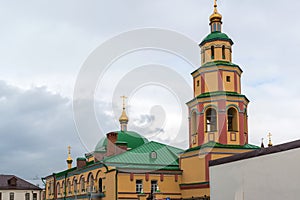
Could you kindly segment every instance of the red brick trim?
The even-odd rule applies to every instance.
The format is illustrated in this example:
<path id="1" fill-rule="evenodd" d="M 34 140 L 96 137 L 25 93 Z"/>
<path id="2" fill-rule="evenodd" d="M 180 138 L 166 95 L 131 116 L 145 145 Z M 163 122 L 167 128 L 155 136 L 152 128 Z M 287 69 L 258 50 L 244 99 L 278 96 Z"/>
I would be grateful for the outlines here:
<path id="1" fill-rule="evenodd" d="M 245 134 L 245 129 L 244 124 L 245 126 L 244 119 L 244 113 L 239 113 L 239 127 L 240 131 L 239 129 L 240 141 L 240 145 L 244 145 L 245 143 L 245 137 L 244 132 Z"/>
<path id="2" fill-rule="evenodd" d="M 160 181 L 163 182 L 164 180 L 164 174 L 160 174 Z"/>
<path id="3" fill-rule="evenodd" d="M 205 93 L 205 74 L 202 74 L 201 77 L 201 93 Z"/>
<path id="4" fill-rule="evenodd" d="M 219 139 L 219 143 L 223 144 L 227 144 L 227 131 L 226 114 L 226 100 L 222 100 L 218 102 L 218 106 L 219 110 L 218 115 L 218 129 Z"/>
<path id="5" fill-rule="evenodd" d="M 130 181 L 133 181 L 134 179 L 134 174 L 132 173 L 130 173 Z"/>
<path id="6" fill-rule="evenodd" d="M 223 91 L 223 71 L 219 70 L 218 73 L 218 89 L 219 91 Z"/>
<path id="7" fill-rule="evenodd" d="M 234 91 L 237 92 L 238 92 L 238 76 L 236 72 L 234 74 Z"/>
<path id="8" fill-rule="evenodd" d="M 205 184 L 201 184 L 187 185 L 182 185 L 181 184 L 180 189 L 186 190 L 193 189 L 201 189 L 210 188 L 210 187 L 209 183 Z"/>
<path id="9" fill-rule="evenodd" d="M 209 181 L 209 162 L 212 158 L 211 154 L 207 154 L 205 157 L 205 166 L 206 164 L 205 169 L 205 173 L 206 181 Z"/>

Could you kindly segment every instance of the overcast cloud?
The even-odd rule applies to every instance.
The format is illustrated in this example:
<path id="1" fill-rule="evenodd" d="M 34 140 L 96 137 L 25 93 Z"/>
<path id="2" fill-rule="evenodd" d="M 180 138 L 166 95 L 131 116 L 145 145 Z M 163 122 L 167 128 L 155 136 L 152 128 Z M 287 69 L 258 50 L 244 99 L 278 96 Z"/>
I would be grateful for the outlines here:
<path id="1" fill-rule="evenodd" d="M 109 38 L 126 31 L 139 28 L 152 27 L 174 30 L 189 37 L 199 43 L 209 32 L 208 19 L 212 11 L 212 0 L 100 0 L 78 1 L 70 0 L 0 1 L 0 119 L 0 173 L 15 174 L 28 179 L 45 176 L 66 168 L 67 145 L 72 145 L 73 158 L 82 156 L 94 146 L 103 135 L 89 137 L 88 149 L 80 141 L 73 118 L 72 103 L 72 96 L 76 78 L 83 63 L 92 51 Z M 275 144 L 299 139 L 298 125 L 300 121 L 299 93 L 300 83 L 298 75 L 300 71 L 298 59 L 300 42 L 299 35 L 300 30 L 299 13 L 300 2 L 295 0 L 285 1 L 219 0 L 219 10 L 223 17 L 224 31 L 236 42 L 233 48 L 233 61 L 243 68 L 243 92 L 250 99 L 249 116 L 250 142 L 259 146 L 261 138 L 272 132 Z M 181 132 L 180 140 L 174 140 L 167 121 L 159 122 L 157 115 L 173 120 L 179 117 L 167 107 L 156 107 L 166 102 L 159 103 L 156 95 L 153 101 L 149 96 L 141 102 L 146 93 L 139 93 L 129 106 L 130 127 L 152 139 L 187 148 L 187 132 Z M 118 129 L 118 114 L 111 111 L 111 102 L 102 100 L 111 98 L 108 91 L 100 94 L 101 99 L 96 100 L 97 118 L 105 122 L 102 128 L 106 131 Z M 124 60 L 115 66 L 117 70 L 130 65 L 130 60 L 139 59 L 139 63 L 148 62 L 152 56 L 156 63 L 174 65 L 177 72 L 181 73 L 184 79 L 192 85 L 190 74 L 191 70 L 178 61 L 174 64 L 171 57 L 150 54 Z M 120 111 L 121 105 L 114 105 Z M 113 75 L 110 80 L 117 81 Z"/>

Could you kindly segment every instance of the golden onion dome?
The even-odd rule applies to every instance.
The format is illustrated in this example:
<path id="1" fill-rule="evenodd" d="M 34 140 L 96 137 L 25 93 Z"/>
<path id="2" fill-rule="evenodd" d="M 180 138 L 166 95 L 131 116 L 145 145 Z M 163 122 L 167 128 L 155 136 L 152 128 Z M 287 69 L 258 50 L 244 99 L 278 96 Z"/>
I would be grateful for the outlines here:
<path id="1" fill-rule="evenodd" d="M 218 12 L 217 7 L 217 5 L 216 0 L 215 0 L 214 7 L 214 11 L 212 15 L 210 17 L 210 21 L 212 22 L 221 21 L 222 19 L 222 15 Z"/>
<path id="2" fill-rule="evenodd" d="M 124 107 L 121 115 L 119 119 L 120 122 L 128 122 L 129 120 L 129 119 L 126 113 L 125 109 Z"/>
<path id="3" fill-rule="evenodd" d="M 215 12 L 210 16 L 210 20 L 211 22 L 220 21 L 222 20 L 222 15 L 220 13 L 216 12 Z"/>

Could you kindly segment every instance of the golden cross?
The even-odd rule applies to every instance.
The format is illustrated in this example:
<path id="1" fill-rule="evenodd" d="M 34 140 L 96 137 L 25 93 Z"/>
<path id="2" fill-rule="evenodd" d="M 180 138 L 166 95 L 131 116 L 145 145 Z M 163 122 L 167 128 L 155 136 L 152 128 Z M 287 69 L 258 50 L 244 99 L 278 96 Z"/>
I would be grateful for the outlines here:
<path id="1" fill-rule="evenodd" d="M 71 146 L 68 146 L 68 154 L 71 154 Z"/>
<path id="2" fill-rule="evenodd" d="M 217 9 L 217 0 L 214 0 L 214 12 L 217 13 L 218 12 Z"/>
<path id="3" fill-rule="evenodd" d="M 123 96 L 120 97 L 123 99 L 123 109 L 125 109 L 125 102 L 127 98 L 127 97 L 123 95 Z"/>
<path id="4" fill-rule="evenodd" d="M 272 135 L 270 132 L 268 135 L 269 141 L 268 147 L 269 145 L 269 147 L 273 146 L 272 141 L 271 139 Z"/>
<path id="5" fill-rule="evenodd" d="M 217 0 L 214 0 L 214 7 L 217 7 Z"/>
<path id="6" fill-rule="evenodd" d="M 268 137 L 270 142 L 272 135 L 270 132 L 267 137 Z"/>

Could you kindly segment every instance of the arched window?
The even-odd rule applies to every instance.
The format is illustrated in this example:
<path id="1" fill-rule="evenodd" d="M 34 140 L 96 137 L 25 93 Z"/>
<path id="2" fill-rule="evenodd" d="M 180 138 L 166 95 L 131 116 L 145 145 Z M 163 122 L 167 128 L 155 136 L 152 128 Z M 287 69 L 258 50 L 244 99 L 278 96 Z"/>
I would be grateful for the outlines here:
<path id="1" fill-rule="evenodd" d="M 227 121 L 228 131 L 237 131 L 238 128 L 237 123 L 237 113 L 236 109 L 232 108 L 229 108 L 227 112 Z"/>
<path id="2" fill-rule="evenodd" d="M 103 191 L 103 185 L 102 178 L 99 178 L 98 182 L 99 192 L 100 193 L 104 192 Z"/>
<path id="3" fill-rule="evenodd" d="M 215 109 L 211 108 L 210 108 L 206 110 L 206 132 L 212 132 L 217 131 L 217 114 Z"/>
<path id="4" fill-rule="evenodd" d="M 50 192 L 51 190 L 51 195 L 54 195 L 55 186 L 53 182 L 50 183 L 50 189 L 51 187 Z"/>
<path id="5" fill-rule="evenodd" d="M 71 183 L 69 179 L 67 182 L 67 186 L 68 194 L 71 194 Z"/>
<path id="6" fill-rule="evenodd" d="M 78 190 L 77 192 L 77 181 L 75 177 L 73 181 L 73 186 L 74 194 L 77 194 Z"/>
<path id="7" fill-rule="evenodd" d="M 65 182 L 63 180 L 62 185 L 62 190 L 61 194 L 64 195 L 65 193 Z"/>
<path id="8" fill-rule="evenodd" d="M 94 179 L 92 173 L 90 173 L 88 177 L 89 192 L 95 191 L 94 190 Z"/>
<path id="9" fill-rule="evenodd" d="M 83 175 L 80 180 L 80 186 L 81 188 L 80 187 L 81 192 L 85 192 L 85 181 Z"/>
<path id="10" fill-rule="evenodd" d="M 215 50 L 214 46 L 211 46 L 211 59 L 214 59 L 215 57 Z"/>
<path id="11" fill-rule="evenodd" d="M 226 57 L 225 50 L 225 46 L 223 44 L 222 49 L 222 59 L 225 59 Z"/>
<path id="12" fill-rule="evenodd" d="M 61 190 L 60 185 L 61 184 L 57 183 L 56 188 L 56 192 L 58 196 L 61 194 Z"/>

